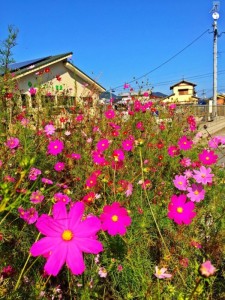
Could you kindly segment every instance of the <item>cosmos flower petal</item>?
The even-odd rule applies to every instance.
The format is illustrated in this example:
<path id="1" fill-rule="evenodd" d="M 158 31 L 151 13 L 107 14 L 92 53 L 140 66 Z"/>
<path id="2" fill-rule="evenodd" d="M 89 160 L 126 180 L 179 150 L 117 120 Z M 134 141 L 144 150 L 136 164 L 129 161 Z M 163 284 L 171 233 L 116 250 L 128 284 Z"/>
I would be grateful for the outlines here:
<path id="1" fill-rule="evenodd" d="M 63 220 L 67 219 L 67 215 L 66 204 L 61 201 L 60 201 L 56 203 L 55 203 L 53 207 L 53 218 L 56 219 L 63 219 Z"/>
<path id="2" fill-rule="evenodd" d="M 48 258 L 46 263 L 44 267 L 44 269 L 48 275 L 51 275 L 56 276 L 59 272 L 66 260 L 68 248 L 63 241 L 61 243 L 57 244 L 57 246 Z"/>
<path id="3" fill-rule="evenodd" d="M 61 240 L 59 237 L 57 242 L 57 238 L 45 237 L 36 242 L 31 246 L 30 251 L 31 255 L 34 256 L 45 255 L 52 251 L 55 247 L 55 243 L 61 242 L 59 241 Z"/>
<path id="4" fill-rule="evenodd" d="M 72 242 L 68 244 L 68 254 L 66 260 L 67 265 L 68 267 L 74 275 L 79 275 L 83 273 L 85 269 L 85 266 L 82 253 L 76 244 L 77 243 Z"/>
<path id="5" fill-rule="evenodd" d="M 45 214 L 44 214 L 40 216 L 35 225 L 40 232 L 44 235 L 52 237 L 58 237 L 60 236 L 63 229 L 63 226 L 56 220 L 55 220 L 51 217 Z"/>
<path id="6" fill-rule="evenodd" d="M 84 212 L 85 206 L 83 202 L 79 201 L 80 202 L 77 202 L 72 206 L 68 215 L 68 220 L 69 218 L 68 224 L 69 228 L 73 229 L 74 230 L 81 220 L 82 217 Z"/>
<path id="7" fill-rule="evenodd" d="M 74 232 L 76 237 L 90 237 L 96 234 L 101 228 L 101 224 L 100 220 L 96 217 L 92 216 L 94 217 L 89 217 L 80 223 L 77 228 L 76 228 Z"/>
<path id="8" fill-rule="evenodd" d="M 103 247 L 101 243 L 95 239 L 87 238 L 83 238 L 81 239 L 77 239 L 80 240 L 79 245 L 80 246 L 78 246 L 80 250 L 86 253 L 90 253 L 97 254 L 102 251 L 103 251 Z"/>

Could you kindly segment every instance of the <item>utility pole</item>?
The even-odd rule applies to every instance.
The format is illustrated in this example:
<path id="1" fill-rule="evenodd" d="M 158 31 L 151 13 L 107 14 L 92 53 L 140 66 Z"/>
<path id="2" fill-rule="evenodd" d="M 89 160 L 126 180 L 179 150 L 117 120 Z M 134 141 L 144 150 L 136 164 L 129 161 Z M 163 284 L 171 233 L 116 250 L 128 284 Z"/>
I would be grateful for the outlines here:
<path id="1" fill-rule="evenodd" d="M 212 115 L 213 119 L 217 117 L 217 52 L 218 32 L 217 25 L 217 21 L 219 18 L 219 12 L 218 14 L 220 2 L 218 1 L 214 1 L 213 4 L 212 14 L 213 20 L 213 104 Z"/>

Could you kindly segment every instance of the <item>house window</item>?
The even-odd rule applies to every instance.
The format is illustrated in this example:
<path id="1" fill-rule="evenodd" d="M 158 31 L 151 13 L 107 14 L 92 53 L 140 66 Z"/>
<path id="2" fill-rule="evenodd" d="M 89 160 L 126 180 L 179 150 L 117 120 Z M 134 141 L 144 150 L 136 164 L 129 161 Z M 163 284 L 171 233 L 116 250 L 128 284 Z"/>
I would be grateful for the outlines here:
<path id="1" fill-rule="evenodd" d="M 22 106 L 22 107 L 26 107 L 28 105 L 27 100 L 27 95 L 26 94 L 22 94 L 21 96 L 21 100 L 22 104 L 21 102 Z"/>
<path id="2" fill-rule="evenodd" d="M 54 100 L 54 96 L 50 96 L 42 95 L 41 97 L 42 107 L 48 107 L 54 105 L 55 105 Z"/>
<path id="3" fill-rule="evenodd" d="M 58 106 L 73 106 L 75 102 L 75 97 L 69 96 L 57 96 L 57 102 Z"/>
<path id="4" fill-rule="evenodd" d="M 188 89 L 181 89 L 179 90 L 178 91 L 179 95 L 188 95 Z"/>

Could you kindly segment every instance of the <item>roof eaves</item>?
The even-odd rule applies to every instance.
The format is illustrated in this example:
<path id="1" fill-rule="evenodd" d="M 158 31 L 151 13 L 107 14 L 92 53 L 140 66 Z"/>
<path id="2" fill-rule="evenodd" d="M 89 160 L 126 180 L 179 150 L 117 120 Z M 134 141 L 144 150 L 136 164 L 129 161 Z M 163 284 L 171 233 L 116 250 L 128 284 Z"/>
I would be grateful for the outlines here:
<path id="1" fill-rule="evenodd" d="M 83 77 L 83 79 L 88 81 L 93 84 L 99 87 L 101 91 L 101 92 L 105 92 L 106 90 L 106 89 L 93 79 L 87 75 L 87 74 L 82 71 L 77 67 L 75 66 L 70 62 L 66 61 L 64 65 L 72 71 L 75 71 L 76 72 Z"/>
<path id="2" fill-rule="evenodd" d="M 19 70 L 15 72 L 15 76 L 17 79 L 24 76 L 37 71 L 52 64 L 63 60 L 68 58 L 69 57 L 74 53 L 70 52 L 67 52 L 69 53 L 62 54 L 60 55 L 50 56 L 45 59 L 42 60 L 36 64 L 35 64 L 33 68 L 29 68 L 29 65 L 24 67 L 24 68 Z"/>

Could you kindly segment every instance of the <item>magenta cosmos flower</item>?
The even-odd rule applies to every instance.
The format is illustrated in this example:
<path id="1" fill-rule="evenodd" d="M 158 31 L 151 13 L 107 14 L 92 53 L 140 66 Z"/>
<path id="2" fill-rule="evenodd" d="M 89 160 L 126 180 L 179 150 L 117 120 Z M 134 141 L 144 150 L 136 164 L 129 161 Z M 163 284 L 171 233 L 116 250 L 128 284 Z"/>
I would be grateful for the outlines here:
<path id="1" fill-rule="evenodd" d="M 178 146 L 180 150 L 182 150 L 186 151 L 191 149 L 193 144 L 193 141 L 188 138 L 186 137 L 188 136 L 183 136 L 179 139 L 178 144 Z"/>
<path id="2" fill-rule="evenodd" d="M 79 275 L 83 273 L 85 269 L 85 266 L 83 258 L 83 252 L 97 254 L 103 250 L 102 244 L 97 239 L 96 233 L 101 229 L 101 224 L 98 218 L 94 216 L 90 216 L 83 220 L 84 207 L 84 203 L 80 202 L 76 202 L 70 209 L 69 214 L 67 212 L 65 203 L 59 202 L 53 206 L 53 217 L 45 214 L 41 215 L 36 224 L 37 229 L 44 235 L 46 236 L 33 244 L 30 250 L 31 256 L 37 256 L 41 255 L 48 258 L 44 268 L 47 274 L 55 276 L 57 275 L 64 264 L 64 262 L 74 275 Z"/>
<path id="3" fill-rule="evenodd" d="M 107 150 L 110 144 L 109 140 L 107 139 L 102 139 L 100 140 L 99 140 L 96 146 L 97 150 L 101 152 L 102 151 L 103 151 Z"/>
<path id="4" fill-rule="evenodd" d="M 209 150 L 204 149 L 199 155 L 199 159 L 203 164 L 207 165 L 211 165 L 217 162 L 218 156 L 213 152 L 215 151 Z"/>
<path id="5" fill-rule="evenodd" d="M 115 117 L 115 113 L 114 110 L 110 109 L 106 111 L 105 112 L 105 117 L 108 119 L 113 119 Z"/>
<path id="6" fill-rule="evenodd" d="M 126 209 L 120 206 L 120 203 L 116 202 L 115 202 L 111 205 L 107 205 L 103 208 L 103 212 L 100 217 L 100 219 L 102 222 L 102 230 L 107 231 L 108 231 L 109 234 L 113 236 L 117 234 L 124 235 L 126 232 L 126 227 L 131 225 L 131 218 L 129 217 Z"/>
<path id="7" fill-rule="evenodd" d="M 53 140 L 55 141 L 51 141 L 48 145 L 48 154 L 54 155 L 55 156 L 61 153 L 64 148 L 64 143 L 62 141 L 58 140 Z"/>
<path id="8" fill-rule="evenodd" d="M 190 201 L 188 202 L 186 202 L 187 197 L 183 194 L 182 194 L 178 196 L 177 195 L 173 195 L 171 198 L 171 202 L 169 203 L 168 208 L 169 212 L 168 213 L 168 217 L 173 220 L 174 220 L 174 222 L 180 225 L 183 223 L 187 225 L 191 223 L 192 219 L 194 218 L 196 214 L 193 210 L 195 209 L 195 207 L 194 203 Z"/>
<path id="9" fill-rule="evenodd" d="M 64 170 L 65 166 L 65 163 L 63 162 L 58 162 L 56 163 L 55 163 L 54 168 L 57 172 L 61 172 L 60 171 Z"/>
<path id="10" fill-rule="evenodd" d="M 6 145 L 7 147 L 11 149 L 17 148 L 19 145 L 19 139 L 17 138 L 11 137 L 7 140 Z"/>

